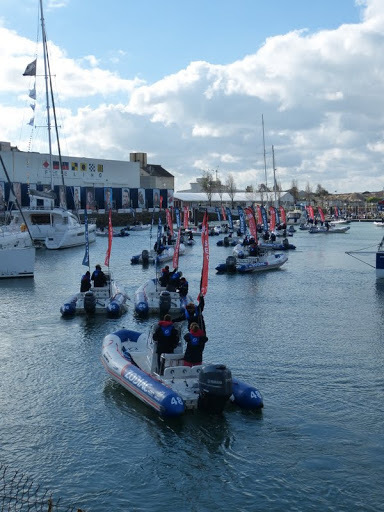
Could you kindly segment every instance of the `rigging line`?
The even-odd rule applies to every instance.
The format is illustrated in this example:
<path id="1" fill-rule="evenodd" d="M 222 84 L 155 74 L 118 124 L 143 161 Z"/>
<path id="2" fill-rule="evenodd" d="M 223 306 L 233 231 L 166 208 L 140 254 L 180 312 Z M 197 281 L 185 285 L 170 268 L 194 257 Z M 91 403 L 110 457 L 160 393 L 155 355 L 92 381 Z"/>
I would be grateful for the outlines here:
<path id="1" fill-rule="evenodd" d="M 350 253 L 346 252 L 346 254 L 359 261 L 371 267 L 371 268 L 375 268 L 375 266 L 357 257 Z"/>

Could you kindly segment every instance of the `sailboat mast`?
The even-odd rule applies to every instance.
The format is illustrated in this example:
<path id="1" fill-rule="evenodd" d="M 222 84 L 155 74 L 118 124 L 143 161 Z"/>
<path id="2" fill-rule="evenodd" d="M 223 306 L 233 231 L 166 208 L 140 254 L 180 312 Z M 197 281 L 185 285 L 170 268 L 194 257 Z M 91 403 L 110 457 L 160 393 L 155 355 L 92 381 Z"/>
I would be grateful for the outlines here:
<path id="1" fill-rule="evenodd" d="M 277 191 L 276 176 L 275 172 L 276 172 L 275 162 L 274 147 L 272 144 L 272 154 L 273 168 L 274 186 L 274 191 L 275 207 L 277 207 Z"/>
<path id="2" fill-rule="evenodd" d="M 42 36 L 43 50 L 44 64 L 45 86 L 46 100 L 47 122 L 48 134 L 49 150 L 49 154 L 51 174 L 51 190 L 53 190 L 53 184 L 52 161 L 52 147 L 51 132 L 50 109 L 49 96 L 48 75 L 47 52 L 47 44 L 46 37 L 45 24 L 43 10 L 43 5 L 42 0 L 40 0 L 41 25 L 42 29 Z"/>
<path id="3" fill-rule="evenodd" d="M 264 128 L 264 124 L 263 113 L 262 116 L 262 126 L 263 144 L 263 151 L 264 161 L 265 179 L 265 183 L 267 189 L 267 176 L 266 159 L 265 140 Z"/>

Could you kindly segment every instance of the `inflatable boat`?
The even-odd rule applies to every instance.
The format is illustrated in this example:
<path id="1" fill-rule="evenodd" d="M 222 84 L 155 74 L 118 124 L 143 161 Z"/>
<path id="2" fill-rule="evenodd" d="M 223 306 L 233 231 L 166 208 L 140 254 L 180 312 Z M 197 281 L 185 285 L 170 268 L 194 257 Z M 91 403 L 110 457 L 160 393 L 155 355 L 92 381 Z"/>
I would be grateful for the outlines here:
<path id="1" fill-rule="evenodd" d="M 219 413 L 223 411 L 228 403 L 232 403 L 244 409 L 253 410 L 261 410 L 263 406 L 263 399 L 260 393 L 256 388 L 233 377 L 230 370 L 223 364 L 206 364 L 190 367 L 184 366 L 183 356 L 184 348 L 181 342 L 173 354 L 162 354 L 159 369 L 156 349 L 158 343 L 152 339 L 152 329 L 147 334 L 129 330 L 119 330 L 106 336 L 102 342 L 101 360 L 104 367 L 111 377 L 133 395 L 164 417 L 175 417 L 180 416 L 189 410 L 199 409 L 211 412 Z"/>
<path id="2" fill-rule="evenodd" d="M 135 312 L 138 316 L 145 317 L 151 314 L 158 314 L 162 316 L 168 313 L 171 314 L 178 314 L 182 312 L 184 307 L 190 302 L 194 302 L 189 294 L 185 297 L 180 297 L 179 293 L 175 291 L 171 291 L 170 287 L 161 287 L 158 278 L 154 278 L 147 281 L 137 289 L 134 296 Z"/>
<path id="3" fill-rule="evenodd" d="M 165 247 L 163 251 L 159 254 L 154 250 L 143 250 L 142 253 L 131 257 L 131 264 L 155 264 L 153 263 L 161 264 L 167 261 L 171 261 L 173 258 L 175 247 L 171 245 Z M 181 243 L 179 247 L 179 257 L 185 253 L 185 245 Z"/>
<path id="4" fill-rule="evenodd" d="M 99 314 L 104 314 L 111 318 L 117 318 L 127 311 L 128 307 L 127 302 L 129 299 L 123 288 L 116 283 L 111 277 L 110 273 L 106 272 L 107 284 L 103 287 L 92 287 L 88 292 L 79 292 L 70 297 L 60 308 L 61 315 L 64 317 L 70 317 L 79 314 L 86 314 L 90 315 Z"/>
<path id="5" fill-rule="evenodd" d="M 215 268 L 218 273 L 239 273 L 244 274 L 276 269 L 280 268 L 285 263 L 289 260 L 285 253 L 274 253 L 270 254 L 268 253 L 257 257 L 244 257 L 242 258 L 234 256 L 228 256 L 225 262 L 220 264 Z"/>

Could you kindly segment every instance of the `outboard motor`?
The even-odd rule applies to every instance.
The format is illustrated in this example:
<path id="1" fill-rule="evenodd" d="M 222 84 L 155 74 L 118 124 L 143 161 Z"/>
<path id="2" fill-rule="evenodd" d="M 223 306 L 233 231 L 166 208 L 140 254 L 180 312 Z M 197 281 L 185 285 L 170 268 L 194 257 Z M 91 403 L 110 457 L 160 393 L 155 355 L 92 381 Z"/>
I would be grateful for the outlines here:
<path id="1" fill-rule="evenodd" d="M 96 298 L 93 292 L 91 291 L 87 291 L 84 296 L 84 310 L 88 313 L 94 313 L 96 309 Z"/>
<path id="2" fill-rule="evenodd" d="M 162 317 L 169 312 L 171 305 L 171 295 L 169 291 L 163 291 L 160 293 L 159 300 L 159 305 L 160 313 L 161 317 Z"/>
<path id="3" fill-rule="evenodd" d="M 236 272 L 236 263 L 237 261 L 235 256 L 228 256 L 226 260 L 227 273 L 228 272 Z"/>
<path id="4" fill-rule="evenodd" d="M 149 262 L 149 251 L 145 249 L 142 252 L 142 260 L 143 264 L 148 264 Z"/>
<path id="5" fill-rule="evenodd" d="M 224 365 L 220 364 L 203 366 L 199 374 L 199 392 L 198 407 L 206 411 L 216 413 L 221 413 L 232 394 L 232 375 L 230 370 Z"/>

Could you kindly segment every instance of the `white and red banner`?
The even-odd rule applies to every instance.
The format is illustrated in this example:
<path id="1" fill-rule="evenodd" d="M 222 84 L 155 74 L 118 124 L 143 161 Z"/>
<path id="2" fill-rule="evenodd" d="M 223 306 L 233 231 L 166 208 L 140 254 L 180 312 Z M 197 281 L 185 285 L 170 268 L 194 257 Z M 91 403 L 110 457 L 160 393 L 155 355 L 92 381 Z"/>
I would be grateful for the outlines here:
<path id="1" fill-rule="evenodd" d="M 188 229 L 189 219 L 189 208 L 186 206 L 184 206 L 184 208 L 183 213 L 184 211 L 183 225 L 184 229 Z"/>
<path id="2" fill-rule="evenodd" d="M 180 243 L 181 233 L 181 229 L 179 229 L 174 252 L 173 259 L 173 267 L 175 270 L 178 266 L 179 256 Z"/>
<path id="3" fill-rule="evenodd" d="M 168 226 L 170 230 L 171 236 L 173 236 L 173 226 L 172 217 L 170 212 L 168 208 L 164 211 L 166 211 L 166 219 Z"/>
<path id="4" fill-rule="evenodd" d="M 227 219 L 225 209 L 223 205 L 222 204 L 221 209 L 222 213 L 223 221 L 227 221 Z"/>
<path id="5" fill-rule="evenodd" d="M 262 225 L 263 223 L 262 214 L 261 209 L 259 205 L 257 205 L 257 223 L 258 225 Z"/>
<path id="6" fill-rule="evenodd" d="M 311 206 L 307 206 L 307 208 L 308 214 L 310 219 L 314 220 L 314 211 L 312 206 L 310 205 Z"/>
<path id="7" fill-rule="evenodd" d="M 280 206 L 279 209 L 280 213 L 281 221 L 282 224 L 286 224 L 286 214 L 283 206 Z"/>
<path id="8" fill-rule="evenodd" d="M 107 250 L 104 264 L 109 267 L 111 250 L 112 246 L 113 234 L 112 221 L 111 216 L 112 218 L 112 211 L 110 208 L 109 212 L 108 229 L 108 246 Z"/>
<path id="9" fill-rule="evenodd" d="M 269 208 L 270 218 L 270 230 L 271 232 L 275 230 L 276 226 L 276 211 L 274 207 L 270 206 Z"/>
<path id="10" fill-rule="evenodd" d="M 207 292 L 208 282 L 209 258 L 209 237 L 208 218 L 208 214 L 209 213 L 205 212 L 202 225 L 202 235 L 201 235 L 203 251 L 203 263 L 201 276 L 200 291 L 200 295 L 205 296 Z"/>
<path id="11" fill-rule="evenodd" d="M 248 221 L 250 233 L 253 238 L 254 238 L 255 242 L 257 242 L 257 230 L 256 223 L 253 210 L 249 206 L 244 209 Z"/>
<path id="12" fill-rule="evenodd" d="M 325 222 L 325 217 L 323 211 L 321 207 L 318 207 L 318 209 L 321 221 L 324 222 Z"/>

